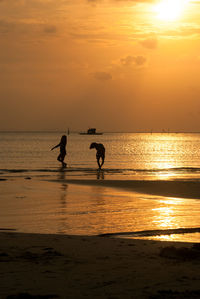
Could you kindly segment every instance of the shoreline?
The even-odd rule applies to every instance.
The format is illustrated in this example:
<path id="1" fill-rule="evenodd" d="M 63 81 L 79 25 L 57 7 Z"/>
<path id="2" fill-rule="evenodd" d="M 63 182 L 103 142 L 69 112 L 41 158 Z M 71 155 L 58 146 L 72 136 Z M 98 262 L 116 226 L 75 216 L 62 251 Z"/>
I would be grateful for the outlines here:
<path id="1" fill-rule="evenodd" d="M 36 234 L 30 234 L 10 232 L 0 232 L 0 260 L 1 264 L 0 271 L 1 280 L 0 287 L 0 298 L 22 298 L 23 293 L 30 295 L 26 298 L 37 298 L 35 296 L 42 298 L 152 298 L 156 299 L 167 298 L 199 298 L 200 292 L 199 284 L 200 274 L 200 253 L 199 246 L 195 249 L 191 243 L 156 241 L 151 241 L 131 239 L 110 238 L 94 236 L 84 236 Z M 177 293 L 181 297 L 174 297 Z"/>
<path id="2" fill-rule="evenodd" d="M 183 180 L 115 180 L 107 179 L 109 180 L 97 179 L 62 179 L 58 180 L 48 180 L 54 182 L 59 182 L 70 184 L 74 184 L 92 186 L 99 186 L 112 188 L 123 189 L 127 191 L 131 191 L 146 194 L 162 196 L 171 197 L 183 198 L 194 199 L 200 199 L 200 180 L 187 181 Z"/>

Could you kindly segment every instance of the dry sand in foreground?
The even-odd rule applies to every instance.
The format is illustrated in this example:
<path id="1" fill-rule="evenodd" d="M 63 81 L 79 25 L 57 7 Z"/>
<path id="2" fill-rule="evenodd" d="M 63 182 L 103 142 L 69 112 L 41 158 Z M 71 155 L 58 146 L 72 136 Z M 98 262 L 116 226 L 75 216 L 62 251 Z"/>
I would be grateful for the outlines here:
<path id="1" fill-rule="evenodd" d="M 0 232 L 0 298 L 106 298 L 176 298 L 200 298 L 200 255 L 199 244 L 194 245 L 190 243 L 175 243 L 139 240 L 119 239 L 100 237 L 70 236 L 58 235 L 44 235 Z"/>

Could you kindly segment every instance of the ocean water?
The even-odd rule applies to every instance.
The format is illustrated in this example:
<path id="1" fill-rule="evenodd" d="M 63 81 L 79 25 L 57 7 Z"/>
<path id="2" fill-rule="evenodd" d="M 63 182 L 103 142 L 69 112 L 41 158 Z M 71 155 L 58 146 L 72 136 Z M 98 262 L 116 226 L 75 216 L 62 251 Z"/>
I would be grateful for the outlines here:
<path id="1" fill-rule="evenodd" d="M 200 235 L 198 230 L 200 226 L 200 198 L 175 198 L 135 192 L 130 190 L 109 188 L 105 186 L 91 185 L 85 186 L 68 183 L 68 181 L 85 180 L 119 180 L 119 185 L 122 180 L 152 180 L 156 181 L 167 180 L 178 180 L 199 182 L 200 178 L 200 134 L 144 133 L 105 133 L 101 135 L 91 136 L 74 133 L 68 134 L 67 154 L 66 158 L 67 168 L 63 170 L 57 160 L 59 149 L 49 150 L 55 145 L 59 143 L 61 135 L 65 132 L 0 132 L 0 229 L 14 229 L 25 232 L 59 233 L 88 235 L 108 233 L 114 234 L 128 232 L 133 236 L 135 232 L 149 230 L 153 233 L 147 236 L 143 232 L 136 237 L 189 241 L 198 242 Z M 103 143 L 106 149 L 106 156 L 103 171 L 97 171 L 96 151 L 88 149 L 91 142 Z M 179 229 L 184 228 L 188 229 L 187 233 L 177 231 L 163 235 L 155 234 L 157 230 Z M 197 232 L 193 233 L 193 229 L 197 229 Z"/>
<path id="2" fill-rule="evenodd" d="M 104 133 L 106 134 L 93 136 L 74 134 L 68 135 L 67 154 L 66 161 L 68 165 L 68 172 L 75 172 L 75 175 L 84 176 L 89 173 L 93 173 L 97 168 L 95 156 L 95 150 L 89 150 L 89 146 L 91 142 L 103 143 L 106 149 L 106 158 L 104 168 L 105 172 L 112 176 L 121 177 L 125 176 L 132 179 L 154 177 L 158 179 L 166 177 L 185 178 L 200 178 L 200 134 L 159 134 L 110 133 Z M 56 160 L 59 150 L 50 151 L 51 147 L 59 143 L 62 132 L 58 133 L 6 133 L 0 132 L 0 168 L 1 174 L 27 173 L 31 172 L 37 175 L 58 172 L 59 164 Z"/>

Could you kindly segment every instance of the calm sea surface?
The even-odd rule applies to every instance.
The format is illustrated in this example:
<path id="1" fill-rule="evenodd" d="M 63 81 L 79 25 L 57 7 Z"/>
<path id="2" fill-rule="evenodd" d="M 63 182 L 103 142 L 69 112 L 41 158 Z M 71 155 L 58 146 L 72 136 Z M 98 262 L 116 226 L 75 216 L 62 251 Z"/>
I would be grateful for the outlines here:
<path id="1" fill-rule="evenodd" d="M 92 136 L 75 134 L 70 134 L 68 138 L 66 162 L 68 167 L 63 171 L 56 159 L 60 149 L 49 150 L 59 142 L 63 132 L 50 133 L 28 133 L 0 132 L 0 228 L 13 228 L 19 231 L 30 232 L 60 233 L 83 234 L 87 235 L 96 234 L 148 230 L 186 228 L 195 228 L 200 227 L 200 203 L 199 199 L 168 198 L 159 196 L 153 196 L 98 186 L 80 186 L 63 183 L 63 179 L 70 179 L 133 180 L 192 180 L 200 180 L 200 134 L 178 134 L 112 133 L 105 133 L 101 135 Z M 106 149 L 106 157 L 103 171 L 99 173 L 97 169 L 95 150 L 88 150 L 91 142 L 103 143 Z M 199 241 L 199 233 L 194 234 L 164 236 L 164 239 Z"/>

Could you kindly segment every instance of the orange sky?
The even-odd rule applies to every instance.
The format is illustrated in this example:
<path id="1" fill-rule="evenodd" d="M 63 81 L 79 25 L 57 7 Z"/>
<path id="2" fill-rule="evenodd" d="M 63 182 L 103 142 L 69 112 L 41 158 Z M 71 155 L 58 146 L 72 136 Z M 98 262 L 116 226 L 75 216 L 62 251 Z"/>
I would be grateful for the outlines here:
<path id="1" fill-rule="evenodd" d="M 173 131 L 200 131 L 200 82 L 200 1 L 173 0 L 176 6 L 172 7 L 172 0 L 153 1 L 149 0 L 49 0 L 0 0 L 0 130 L 64 130 L 68 127 L 72 130 L 84 130 L 91 126 L 103 131 L 159 131 L 163 129 Z M 165 5 L 164 12 L 160 9 L 159 3 Z M 177 16 L 172 14 L 177 8 Z"/>

